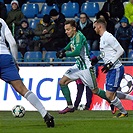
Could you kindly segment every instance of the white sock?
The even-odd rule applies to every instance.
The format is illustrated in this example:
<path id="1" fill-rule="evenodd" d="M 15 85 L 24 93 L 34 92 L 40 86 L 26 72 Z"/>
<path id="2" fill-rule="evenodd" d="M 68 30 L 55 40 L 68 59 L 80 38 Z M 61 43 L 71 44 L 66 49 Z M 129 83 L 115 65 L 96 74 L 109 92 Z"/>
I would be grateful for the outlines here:
<path id="1" fill-rule="evenodd" d="M 73 105 L 68 105 L 68 108 L 73 108 Z"/>
<path id="2" fill-rule="evenodd" d="M 45 116 L 47 112 L 42 104 L 33 92 L 30 91 L 26 92 L 26 94 L 24 96 L 35 108 L 39 111 L 43 118 L 45 117 L 43 116 Z"/>
<path id="3" fill-rule="evenodd" d="M 126 94 L 120 91 L 117 91 L 117 96 L 120 100 L 121 99 L 133 100 L 133 96 L 129 94 Z"/>
<path id="4" fill-rule="evenodd" d="M 122 105 L 122 104 L 119 98 L 118 97 L 114 97 L 116 98 L 110 102 L 119 109 L 122 114 L 126 114 L 127 112 Z"/>
<path id="5" fill-rule="evenodd" d="M 133 96 L 132 95 L 126 94 L 126 95 L 125 99 L 132 100 L 133 102 Z"/>

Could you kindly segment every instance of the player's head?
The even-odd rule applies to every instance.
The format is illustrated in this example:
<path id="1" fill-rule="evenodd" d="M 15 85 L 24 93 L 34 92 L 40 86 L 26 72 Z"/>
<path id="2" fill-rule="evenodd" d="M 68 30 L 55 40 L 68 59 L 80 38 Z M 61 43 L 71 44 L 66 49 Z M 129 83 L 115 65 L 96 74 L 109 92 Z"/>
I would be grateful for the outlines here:
<path id="1" fill-rule="evenodd" d="M 96 20 L 93 25 L 94 29 L 96 32 L 96 33 L 100 35 L 101 33 L 102 32 L 106 30 L 107 23 L 104 18 L 100 18 Z"/>
<path id="2" fill-rule="evenodd" d="M 76 33 L 77 31 L 77 24 L 75 20 L 66 20 L 64 28 L 65 28 L 65 33 L 66 33 L 68 37 L 72 38 Z"/>

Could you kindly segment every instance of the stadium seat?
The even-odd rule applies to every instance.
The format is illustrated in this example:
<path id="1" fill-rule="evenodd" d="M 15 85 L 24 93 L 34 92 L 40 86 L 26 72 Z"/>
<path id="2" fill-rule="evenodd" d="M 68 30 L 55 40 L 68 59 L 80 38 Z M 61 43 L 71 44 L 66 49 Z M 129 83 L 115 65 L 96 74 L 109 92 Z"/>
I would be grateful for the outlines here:
<path id="1" fill-rule="evenodd" d="M 75 2 L 70 2 L 70 1 L 67 3 L 63 3 L 61 7 L 61 13 L 65 15 L 66 18 L 72 18 L 79 14 L 79 4 Z"/>
<path id="2" fill-rule="evenodd" d="M 23 60 L 23 56 L 21 52 L 18 52 L 18 62 L 22 62 Z"/>
<path id="3" fill-rule="evenodd" d="M 40 22 L 40 19 L 34 19 L 30 20 L 29 26 L 33 29 L 35 29 L 37 24 Z"/>
<path id="4" fill-rule="evenodd" d="M 73 57 L 66 57 L 61 60 L 64 62 L 64 66 L 69 66 L 74 65 L 74 62 L 76 62 L 76 59 Z"/>
<path id="5" fill-rule="evenodd" d="M 86 2 L 82 4 L 81 7 L 81 12 L 85 12 L 89 17 L 95 17 L 96 13 L 100 12 L 99 11 L 99 4 L 96 2 Z"/>
<path id="6" fill-rule="evenodd" d="M 24 62 L 38 62 L 42 62 L 42 53 L 39 51 L 29 51 L 25 53 L 24 56 Z M 38 64 L 29 64 L 29 66 L 33 66 Z M 27 63 L 27 64 L 28 64 L 29 63 Z"/>
<path id="7" fill-rule="evenodd" d="M 28 0 L 29 3 L 45 3 L 47 1 L 45 0 Z"/>
<path id="8" fill-rule="evenodd" d="M 7 13 L 12 9 L 11 4 L 5 4 L 7 11 Z"/>
<path id="9" fill-rule="evenodd" d="M 91 51 L 95 56 L 99 56 L 101 52 L 99 51 Z"/>
<path id="10" fill-rule="evenodd" d="M 26 16 L 24 17 L 31 18 L 37 17 L 35 16 L 38 14 L 39 10 L 39 5 L 34 3 L 35 4 L 31 3 L 26 3 L 28 4 L 23 4 L 21 10 L 24 15 Z"/>
<path id="11" fill-rule="evenodd" d="M 57 62 L 56 51 L 47 51 L 45 55 L 44 62 L 49 62 L 47 63 L 49 64 L 46 64 L 47 66 L 52 65 L 58 65 L 56 64 L 49 63 L 50 62 Z"/>
<path id="12" fill-rule="evenodd" d="M 52 6 L 48 6 L 47 3 L 44 3 L 42 6 L 41 10 L 37 15 L 38 18 L 42 18 L 44 16 L 42 15 L 49 14 L 50 10 L 53 9 L 57 9 L 55 10 L 59 11 L 59 9 L 57 5 L 58 4 L 53 4 Z"/>
<path id="13" fill-rule="evenodd" d="M 133 50 L 131 50 L 128 54 L 128 59 L 129 61 L 133 61 Z"/>
<path id="14" fill-rule="evenodd" d="M 62 60 L 63 59 L 55 58 L 54 59 L 55 64 L 52 65 L 57 66 L 64 66 L 64 64 Z"/>

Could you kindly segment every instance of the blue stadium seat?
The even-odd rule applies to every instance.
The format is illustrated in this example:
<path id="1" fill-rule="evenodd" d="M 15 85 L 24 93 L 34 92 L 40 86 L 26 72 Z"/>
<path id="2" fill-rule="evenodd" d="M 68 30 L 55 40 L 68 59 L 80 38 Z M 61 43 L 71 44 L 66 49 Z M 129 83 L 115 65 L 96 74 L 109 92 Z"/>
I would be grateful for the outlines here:
<path id="1" fill-rule="evenodd" d="M 96 13 L 100 12 L 99 11 L 99 4 L 96 2 L 86 2 L 82 4 L 81 7 L 81 12 L 85 12 L 89 17 L 95 17 Z"/>
<path id="2" fill-rule="evenodd" d="M 21 52 L 18 52 L 18 62 L 22 62 L 23 60 L 23 56 Z"/>
<path id="3" fill-rule="evenodd" d="M 133 60 L 133 50 L 131 50 L 128 54 L 128 56 L 129 60 Z"/>
<path id="4" fill-rule="evenodd" d="M 11 4 L 5 4 L 7 11 L 7 13 L 12 9 Z"/>
<path id="5" fill-rule="evenodd" d="M 79 15 L 79 4 L 75 2 L 70 2 L 70 1 L 67 3 L 63 3 L 61 7 L 61 13 L 65 15 L 66 18 L 72 18 L 76 16 L 78 13 Z"/>
<path id="6" fill-rule="evenodd" d="M 75 64 L 72 62 L 76 62 L 76 59 L 73 57 L 66 57 L 61 60 L 64 62 L 64 66 L 70 66 Z M 69 62 L 69 63 L 68 64 L 68 62 Z"/>
<path id="7" fill-rule="evenodd" d="M 23 4 L 21 10 L 24 15 L 28 18 L 32 18 L 36 17 L 37 13 L 38 15 L 39 9 L 39 5 L 34 3 L 35 4 L 31 3 L 26 3 L 28 4 Z"/>
<path id="8" fill-rule="evenodd" d="M 52 65 L 58 65 L 56 64 L 52 64 L 52 61 L 53 62 L 57 62 L 56 51 L 47 51 L 45 55 L 44 62 L 48 62 L 47 66 Z M 49 63 L 50 61 L 51 63 Z"/>
<path id="9" fill-rule="evenodd" d="M 61 63 L 63 62 L 62 59 L 56 58 L 54 58 L 54 60 L 55 64 L 52 65 L 57 66 L 63 66 L 65 65 Z"/>
<path id="10" fill-rule="evenodd" d="M 33 29 L 35 29 L 37 24 L 40 22 L 40 19 L 34 19 L 30 20 L 29 26 Z"/>
<path id="11" fill-rule="evenodd" d="M 42 53 L 39 51 L 29 51 L 25 53 L 24 56 L 24 62 L 38 62 L 42 62 Z M 33 66 L 33 64 L 30 64 L 29 65 L 29 66 Z M 36 65 L 38 64 L 34 64 L 35 65 Z M 28 64 L 28 63 L 27 63 L 27 64 Z"/>
<path id="12" fill-rule="evenodd" d="M 91 51 L 94 55 L 95 56 L 99 56 L 101 52 L 99 51 Z"/>
<path id="13" fill-rule="evenodd" d="M 58 5 L 56 4 L 51 5 L 53 6 L 48 6 L 47 3 L 44 3 L 42 6 L 41 10 L 37 15 L 38 18 L 42 18 L 45 14 L 49 14 L 49 13 L 51 9 L 57 9 L 55 10 L 59 11 Z"/>
<path id="14" fill-rule="evenodd" d="M 128 59 L 129 61 L 133 61 L 133 50 L 131 50 L 128 54 Z"/>
<path id="15" fill-rule="evenodd" d="M 45 3 L 47 1 L 45 0 L 28 0 L 29 3 Z"/>

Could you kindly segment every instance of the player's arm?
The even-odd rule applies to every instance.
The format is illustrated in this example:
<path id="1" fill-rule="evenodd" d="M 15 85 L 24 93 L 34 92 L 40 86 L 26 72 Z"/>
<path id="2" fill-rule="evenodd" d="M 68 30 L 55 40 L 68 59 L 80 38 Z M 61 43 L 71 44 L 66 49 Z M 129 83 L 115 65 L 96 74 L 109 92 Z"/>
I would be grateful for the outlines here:
<path id="1" fill-rule="evenodd" d="M 2 25 L 3 23 L 4 30 L 4 34 L 6 39 L 9 44 L 10 50 L 12 55 L 15 60 L 16 61 L 17 61 L 18 51 L 15 39 L 14 38 L 12 35 L 11 31 L 10 30 L 4 20 L 3 19 Z"/>
<path id="2" fill-rule="evenodd" d="M 111 38 L 108 40 L 111 47 L 112 47 L 112 43 L 113 44 L 113 48 L 116 52 L 115 56 L 113 56 L 115 57 L 110 60 L 113 64 L 121 57 L 124 52 L 124 50 L 116 39 L 111 39 Z"/>
<path id="3" fill-rule="evenodd" d="M 117 51 L 114 58 L 111 60 L 113 64 L 114 63 L 121 57 L 121 56 L 124 52 L 124 49 L 120 46 L 122 45 L 119 45 L 116 47 Z"/>
<path id="4" fill-rule="evenodd" d="M 9 44 L 10 50 L 12 55 L 16 62 L 17 60 L 18 52 L 16 42 L 11 33 L 10 32 L 7 36 L 6 34 L 6 39 Z"/>
<path id="5" fill-rule="evenodd" d="M 77 43 L 75 48 L 74 51 L 68 51 L 64 54 L 66 54 L 66 57 L 73 57 L 81 55 L 80 54 L 80 53 L 82 46 L 80 43 Z"/>
<path id="6" fill-rule="evenodd" d="M 76 37 L 74 44 L 75 42 L 75 46 L 74 50 L 70 51 L 68 51 L 64 54 L 66 54 L 66 57 L 73 57 L 81 55 L 80 54 L 80 52 L 82 48 L 84 40 L 84 38 L 78 34 Z"/>
<path id="7" fill-rule="evenodd" d="M 68 49 L 68 47 L 65 47 L 63 50 L 56 53 L 57 58 L 69 57 L 73 57 L 81 55 L 80 54 L 80 53 L 82 46 L 79 42 L 78 44 L 77 42 L 76 47 L 73 51 L 67 51 Z"/>
<path id="8" fill-rule="evenodd" d="M 91 65 L 93 66 L 97 64 L 99 60 L 101 60 L 103 57 L 104 56 L 103 53 L 100 53 L 98 56 L 94 55 L 90 50 L 90 55 Z"/>
<path id="9" fill-rule="evenodd" d="M 83 36 L 77 35 L 75 39 L 75 43 L 74 41 L 75 45 L 75 48 L 73 50 L 69 51 L 66 51 L 69 49 L 70 50 L 71 41 L 65 48 L 64 48 L 62 52 L 59 52 L 56 54 L 57 58 L 69 57 L 73 57 L 81 55 L 80 54 L 80 53 L 83 43 L 84 40 L 82 39 L 85 39 L 81 37 Z"/>
<path id="10" fill-rule="evenodd" d="M 70 47 L 71 43 L 70 41 L 64 49 L 66 51 L 70 50 Z"/>
<path id="11" fill-rule="evenodd" d="M 114 39 L 109 38 L 108 41 L 108 45 L 109 43 L 110 47 L 112 47 L 116 52 L 115 56 L 106 64 L 104 66 L 101 70 L 103 71 L 101 72 L 107 73 L 110 69 L 115 63 L 116 61 L 117 63 L 117 61 L 121 56 L 124 52 L 123 48 L 121 46 L 118 41 L 114 38 Z"/>
<path id="12" fill-rule="evenodd" d="M 69 43 L 68 44 L 65 48 L 64 48 L 56 53 L 56 56 L 57 58 L 61 58 L 66 57 L 65 51 L 66 53 L 67 50 L 71 50 L 70 49 L 71 42 Z"/>

